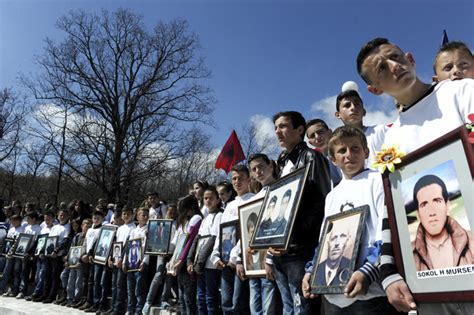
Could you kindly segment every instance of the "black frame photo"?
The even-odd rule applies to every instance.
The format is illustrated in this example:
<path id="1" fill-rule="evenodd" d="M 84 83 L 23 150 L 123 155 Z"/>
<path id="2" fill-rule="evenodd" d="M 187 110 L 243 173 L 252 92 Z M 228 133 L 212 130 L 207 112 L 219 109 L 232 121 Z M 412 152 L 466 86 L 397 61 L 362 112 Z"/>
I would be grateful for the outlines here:
<path id="1" fill-rule="evenodd" d="M 233 220 L 220 224 L 220 244 L 219 248 L 220 256 L 220 260 L 225 264 L 229 263 L 231 251 L 236 245 L 240 237 L 239 230 L 239 220 Z"/>
<path id="2" fill-rule="evenodd" d="M 11 250 L 12 250 L 15 243 L 15 239 L 11 238 L 5 238 L 2 246 L 2 250 L 1 254 L 2 256 L 6 256 L 10 254 L 11 254 Z"/>
<path id="3" fill-rule="evenodd" d="M 152 255 L 164 255 L 168 254 L 171 237 L 173 220 L 167 219 L 156 219 L 148 221 L 148 233 L 145 246 L 145 254 Z"/>
<path id="4" fill-rule="evenodd" d="M 44 254 L 45 249 L 46 245 L 46 241 L 48 237 L 48 234 L 39 234 L 37 238 L 36 246 L 34 255 L 37 256 Z"/>
<path id="5" fill-rule="evenodd" d="M 416 301 L 427 302 L 457 302 L 474 300 L 474 261 L 469 261 L 463 253 L 474 251 L 474 247 L 456 248 L 463 244 L 462 239 L 472 239 L 474 223 L 474 149 L 468 138 L 468 130 L 462 126 L 403 157 L 401 163 L 397 164 L 393 173 L 384 172 L 383 176 L 385 193 L 395 260 L 399 273 L 403 276 Z M 434 240 L 440 236 L 446 237 L 442 243 L 456 249 L 450 264 L 450 259 L 432 257 L 427 250 L 426 238 Z"/>
<path id="6" fill-rule="evenodd" d="M 58 244 L 57 245 L 59 237 L 57 236 L 50 236 L 48 235 L 45 246 L 44 251 L 44 255 L 47 257 L 53 256 L 52 255 Z"/>
<path id="7" fill-rule="evenodd" d="M 257 225 L 251 239 L 250 248 L 255 249 L 267 249 L 271 247 L 278 249 L 288 250 L 289 245 L 294 223 L 301 201 L 305 185 L 311 165 L 311 162 L 307 165 L 281 178 L 272 184 L 268 189 L 258 217 Z"/>
<path id="8" fill-rule="evenodd" d="M 80 265 L 80 260 L 83 254 L 83 247 L 81 246 L 71 246 L 68 254 L 68 258 L 67 263 L 68 261 L 69 268 L 74 269 L 79 267 Z"/>
<path id="9" fill-rule="evenodd" d="M 369 206 L 364 205 L 326 218 L 320 239 L 319 248 L 313 264 L 313 271 L 311 277 L 311 293 L 316 294 L 342 294 L 346 285 L 353 273 L 357 259 L 360 247 L 360 242 L 365 226 L 366 219 L 369 212 Z"/>
<path id="10" fill-rule="evenodd" d="M 127 253 L 126 258 L 125 265 L 126 263 L 126 271 L 129 272 L 135 272 L 140 270 L 140 266 L 143 259 L 142 244 L 142 238 L 138 238 L 134 239 L 131 239 L 127 241 L 126 248 Z"/>
<path id="11" fill-rule="evenodd" d="M 255 231 L 257 223 L 259 212 L 263 204 L 264 198 L 260 198 L 260 199 L 249 202 L 239 206 L 239 217 L 241 237 L 241 250 L 244 269 L 247 277 L 266 277 L 265 262 L 266 254 L 267 250 L 263 249 L 252 250 L 249 245 L 252 235 Z"/>
<path id="12" fill-rule="evenodd" d="M 194 259 L 194 264 L 195 266 L 198 261 L 198 260 L 201 250 L 207 243 L 212 237 L 211 235 L 207 235 L 203 236 L 199 236 L 197 240 L 196 249 Z"/>
<path id="13" fill-rule="evenodd" d="M 115 234 L 117 227 L 113 226 L 102 226 L 94 252 L 94 257 L 93 255 L 94 263 L 105 265 L 107 261 L 110 254 L 112 242 L 113 242 Z"/>
<path id="14" fill-rule="evenodd" d="M 114 242 L 112 245 L 112 250 L 111 255 L 112 261 L 114 266 L 117 266 L 119 262 L 123 260 L 123 242 Z"/>
<path id="15" fill-rule="evenodd" d="M 22 258 L 26 255 L 30 248 L 33 241 L 34 236 L 35 235 L 31 234 L 20 233 L 18 237 L 12 252 L 12 256 L 18 258 Z"/>

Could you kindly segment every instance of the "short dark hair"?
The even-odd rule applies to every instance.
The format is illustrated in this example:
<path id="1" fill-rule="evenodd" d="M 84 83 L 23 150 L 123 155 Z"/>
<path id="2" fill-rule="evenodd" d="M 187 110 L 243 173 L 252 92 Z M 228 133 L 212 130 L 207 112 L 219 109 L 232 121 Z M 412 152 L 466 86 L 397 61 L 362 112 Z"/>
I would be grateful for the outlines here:
<path id="1" fill-rule="evenodd" d="M 451 41 L 441 46 L 436 55 L 435 58 L 433 66 L 434 73 L 436 74 L 436 66 L 439 55 L 444 52 L 463 51 L 467 53 L 472 58 L 474 58 L 472 52 L 468 46 L 464 42 L 458 41 Z"/>
<path id="2" fill-rule="evenodd" d="M 368 149 L 367 140 L 365 135 L 360 129 L 346 125 L 336 128 L 328 142 L 328 147 L 330 156 L 334 158 L 334 149 L 335 145 L 339 144 L 342 140 L 347 138 L 356 137 L 360 140 L 363 147 L 364 148 Z"/>
<path id="3" fill-rule="evenodd" d="M 418 210 L 419 203 L 418 205 L 417 193 L 423 188 L 430 185 L 435 184 L 439 185 L 441 187 L 443 199 L 444 199 L 446 203 L 449 199 L 449 195 L 448 194 L 446 185 L 443 180 L 439 177 L 435 175 L 431 174 L 423 176 L 419 179 L 418 180 L 415 185 L 413 191 L 413 200 L 416 207 Z"/>
<path id="4" fill-rule="evenodd" d="M 147 197 L 154 196 L 158 197 L 159 196 L 157 192 L 153 191 L 152 192 L 148 192 L 147 195 Z"/>
<path id="5" fill-rule="evenodd" d="M 363 101 L 359 94 L 356 90 L 347 90 L 340 93 L 339 94 L 336 99 L 336 110 L 339 111 L 340 107 L 340 103 L 341 103 L 343 99 L 351 97 L 357 97 L 360 101 L 363 108 Z"/>
<path id="6" fill-rule="evenodd" d="M 301 136 L 303 140 L 304 136 L 304 135 L 306 131 L 306 123 L 304 118 L 302 114 L 296 111 L 282 111 L 284 112 L 279 112 L 274 115 L 273 118 L 273 123 L 275 123 L 277 119 L 281 118 L 279 117 L 284 117 L 288 118 L 291 122 L 294 129 L 299 128 L 297 127 L 303 126 L 303 133 Z"/>
<path id="7" fill-rule="evenodd" d="M 364 44 L 360 50 L 358 55 L 357 58 L 357 70 L 359 74 L 362 78 L 367 84 L 371 84 L 371 83 L 367 76 L 362 70 L 362 66 L 364 62 L 374 49 L 382 45 L 388 44 L 392 44 L 385 38 L 376 38 Z"/>
<path id="8" fill-rule="evenodd" d="M 248 177 L 250 177 L 250 173 L 248 167 L 246 165 L 242 164 L 237 164 L 233 166 L 231 170 L 233 172 L 243 173 L 247 174 Z"/>
<path id="9" fill-rule="evenodd" d="M 317 118 L 316 119 L 312 119 L 306 122 L 306 130 L 310 127 L 314 125 L 321 125 L 327 130 L 329 130 L 330 129 L 326 122 L 324 120 Z"/>
<path id="10" fill-rule="evenodd" d="M 251 155 L 250 155 L 248 159 L 248 164 L 250 167 L 250 163 L 255 160 L 260 158 L 260 159 L 264 160 L 267 164 L 270 164 L 271 162 L 267 155 L 262 153 L 256 153 Z"/>
<path id="11" fill-rule="evenodd" d="M 196 180 L 193 182 L 193 186 L 194 184 L 198 184 L 201 188 L 205 190 L 205 188 L 206 190 L 208 186 L 209 188 L 209 183 L 207 181 L 203 180 Z"/>
<path id="12" fill-rule="evenodd" d="M 37 211 L 31 211 L 27 213 L 26 216 L 27 217 L 31 218 L 32 219 L 38 220 L 39 219 L 39 215 Z"/>

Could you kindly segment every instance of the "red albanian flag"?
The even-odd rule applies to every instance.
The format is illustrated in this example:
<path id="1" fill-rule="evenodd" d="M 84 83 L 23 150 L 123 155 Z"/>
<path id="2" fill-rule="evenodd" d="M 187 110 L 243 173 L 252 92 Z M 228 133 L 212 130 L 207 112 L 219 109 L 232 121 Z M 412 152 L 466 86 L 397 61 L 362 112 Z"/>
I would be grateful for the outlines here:
<path id="1" fill-rule="evenodd" d="M 222 169 L 228 173 L 229 173 L 234 165 L 245 159 L 245 155 L 244 154 L 240 143 L 236 134 L 235 130 L 233 130 L 229 138 L 222 149 L 216 161 L 215 168 L 218 169 Z"/>

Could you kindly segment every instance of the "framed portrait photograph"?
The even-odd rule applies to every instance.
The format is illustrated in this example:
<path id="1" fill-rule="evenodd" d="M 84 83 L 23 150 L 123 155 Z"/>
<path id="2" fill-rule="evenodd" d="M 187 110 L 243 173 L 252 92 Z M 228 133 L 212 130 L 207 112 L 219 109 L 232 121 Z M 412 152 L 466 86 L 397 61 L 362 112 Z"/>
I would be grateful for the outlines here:
<path id="1" fill-rule="evenodd" d="M 195 266 L 197 262 L 201 252 L 201 250 L 207 243 L 212 237 L 211 235 L 208 235 L 204 236 L 199 236 L 198 240 L 197 241 L 196 249 L 194 259 L 194 264 Z"/>
<path id="2" fill-rule="evenodd" d="M 155 220 L 149 220 L 148 225 L 148 233 L 146 241 L 145 250 L 145 254 L 154 255 L 161 255 L 168 254 L 171 237 L 172 228 L 173 220 L 163 219 L 159 219 Z"/>
<path id="3" fill-rule="evenodd" d="M 142 250 L 142 238 L 135 238 L 137 239 L 132 239 L 127 241 L 126 250 L 127 252 L 125 264 L 126 264 L 126 268 L 127 272 L 132 272 L 139 271 L 140 267 L 140 265 L 143 259 Z"/>
<path id="4" fill-rule="evenodd" d="M 311 164 L 307 164 L 306 167 L 297 170 L 281 178 L 272 184 L 267 191 L 262 206 L 260 210 L 256 227 L 251 239 L 250 248 L 255 249 L 267 249 L 270 247 L 287 250 L 289 245 L 293 226 L 300 203 Z"/>
<path id="5" fill-rule="evenodd" d="M 119 262 L 123 260 L 123 242 L 114 242 L 112 245 L 112 251 L 111 255 L 113 264 L 115 266 L 117 266 Z"/>
<path id="6" fill-rule="evenodd" d="M 53 253 L 55 249 L 57 246 L 58 240 L 58 236 L 50 236 L 48 235 L 47 239 L 46 237 L 46 242 L 44 250 L 44 255 L 48 257 L 50 257 Z"/>
<path id="7" fill-rule="evenodd" d="M 182 233 L 178 235 L 177 242 L 172 256 L 170 260 L 167 264 L 167 273 L 169 274 L 176 275 L 176 271 L 174 268 L 174 266 L 178 260 L 183 250 L 185 245 L 188 238 L 188 234 L 186 233 Z"/>
<path id="8" fill-rule="evenodd" d="M 74 269 L 79 267 L 80 265 L 80 259 L 83 254 L 83 247 L 81 246 L 71 246 L 69 250 L 67 263 L 68 261 L 69 268 Z"/>
<path id="9" fill-rule="evenodd" d="M 474 215 L 474 147 L 468 140 L 468 131 L 463 125 L 461 127 L 405 156 L 392 173 L 384 173 L 384 186 L 395 260 L 399 271 L 405 279 L 416 301 L 430 302 L 474 301 L 474 245 L 473 241 Z"/>
<path id="10" fill-rule="evenodd" d="M 105 265 L 110 254 L 112 243 L 114 239 L 115 234 L 117 227 L 113 226 L 102 226 L 94 252 L 94 262 L 100 264 Z"/>
<path id="11" fill-rule="evenodd" d="M 246 276 L 251 277 L 266 277 L 265 267 L 266 249 L 252 249 L 249 247 L 251 238 L 255 230 L 257 223 L 259 212 L 263 203 L 264 197 L 239 206 L 239 217 L 241 237 L 241 249 L 243 264 Z"/>
<path id="12" fill-rule="evenodd" d="M 240 236 L 239 233 L 239 220 L 235 220 L 227 222 L 220 224 L 220 258 L 223 263 L 226 264 L 230 261 L 230 254 L 233 247 L 236 246 Z"/>
<path id="13" fill-rule="evenodd" d="M 45 246 L 46 246 L 46 242 L 48 235 L 49 234 L 40 234 L 39 236 L 38 234 L 37 241 L 34 255 L 37 256 L 41 255 L 39 254 L 44 254 Z"/>
<path id="14" fill-rule="evenodd" d="M 311 278 L 311 293 L 316 294 L 339 294 L 344 293 L 344 288 L 352 275 L 358 256 L 360 244 L 360 240 L 365 227 L 365 223 L 370 206 L 364 205 L 326 218 L 320 239 L 319 250 L 313 263 L 313 272 Z"/>
<path id="15" fill-rule="evenodd" d="M 11 254 L 11 250 L 12 250 L 15 243 L 15 240 L 12 238 L 5 238 L 2 245 L 2 249 L 1 254 L 3 256 L 7 256 L 5 255 Z"/>
<path id="16" fill-rule="evenodd" d="M 20 233 L 13 249 L 12 254 L 13 257 L 22 258 L 24 257 L 27 252 L 28 252 L 33 241 L 34 236 L 35 235 L 31 234 Z"/>

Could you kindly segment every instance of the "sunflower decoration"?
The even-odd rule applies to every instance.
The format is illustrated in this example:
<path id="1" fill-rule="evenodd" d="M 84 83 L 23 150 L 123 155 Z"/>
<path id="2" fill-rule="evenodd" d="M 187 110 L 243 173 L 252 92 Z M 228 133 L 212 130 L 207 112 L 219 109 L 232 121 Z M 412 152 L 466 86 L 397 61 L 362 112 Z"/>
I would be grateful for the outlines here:
<path id="1" fill-rule="evenodd" d="M 466 123 L 466 125 L 465 125 L 468 130 L 470 130 L 470 132 L 468 136 L 468 139 L 470 143 L 474 144 L 474 113 L 468 115 L 468 119 L 472 122 L 470 123 Z"/>
<path id="2" fill-rule="evenodd" d="M 398 164 L 402 162 L 401 158 L 406 155 L 404 152 L 400 151 L 396 145 L 388 147 L 384 144 L 381 151 L 376 151 L 375 161 L 372 166 L 375 168 L 377 168 L 380 173 L 384 173 L 387 168 L 390 172 L 394 172 L 395 168 L 395 164 Z"/>

